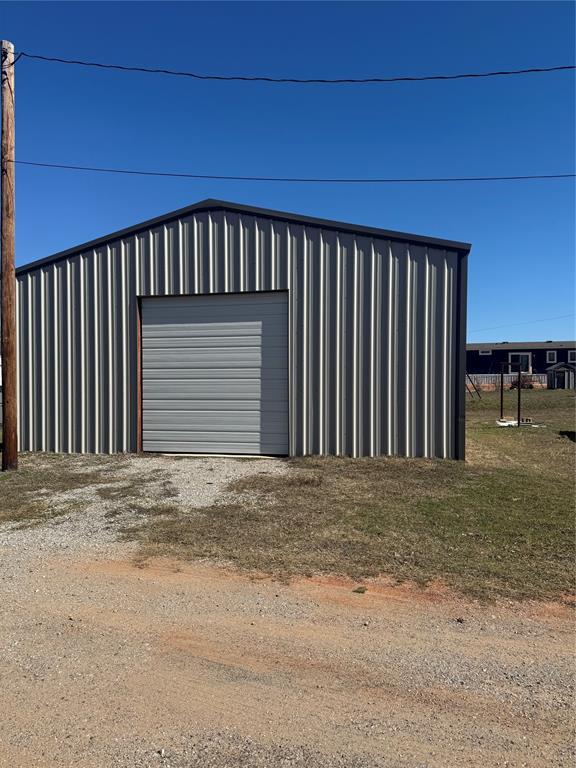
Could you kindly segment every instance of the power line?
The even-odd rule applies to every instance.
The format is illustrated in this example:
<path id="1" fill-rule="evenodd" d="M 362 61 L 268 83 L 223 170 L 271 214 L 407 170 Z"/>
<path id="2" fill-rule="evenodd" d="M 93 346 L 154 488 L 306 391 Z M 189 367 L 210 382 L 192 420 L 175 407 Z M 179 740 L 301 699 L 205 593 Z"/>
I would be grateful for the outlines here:
<path id="1" fill-rule="evenodd" d="M 561 319 L 565 319 L 570 317 L 574 317 L 574 313 L 570 313 L 564 315 L 547 318 L 538 318 L 526 321 L 524 321 L 502 325 L 495 326 L 469 331 L 469 333 L 477 333 L 491 330 L 495 330 L 505 328 L 521 325 L 530 325 L 537 322 L 547 322 Z"/>
<path id="2" fill-rule="evenodd" d="M 333 178 L 299 177 L 253 176 L 204 174 L 181 172 L 155 171 L 62 164 L 21 160 L 14 160 L 16 164 L 36 167 L 101 173 L 173 178 L 185 178 L 201 180 L 238 181 L 269 182 L 296 183 L 357 184 L 390 184 L 479 182 L 541 180 L 576 178 L 576 173 L 501 176 L 451 177 L 399 178 Z"/>
<path id="3" fill-rule="evenodd" d="M 196 72 L 137 66 L 133 66 L 54 57 L 20 51 L 17 57 L 39 61 L 128 72 L 135 72 L 191 78 L 196 80 L 221 81 L 262 82 L 280 84 L 326 84 L 331 85 L 354 84 L 381 84 L 403 82 L 443 81 L 550 73 L 554 72 L 576 70 L 576 65 L 567 65 L 547 67 L 534 67 L 523 69 L 468 73 L 440 74 L 413 76 L 346 78 L 304 78 L 286 77 L 200 74 Z"/>

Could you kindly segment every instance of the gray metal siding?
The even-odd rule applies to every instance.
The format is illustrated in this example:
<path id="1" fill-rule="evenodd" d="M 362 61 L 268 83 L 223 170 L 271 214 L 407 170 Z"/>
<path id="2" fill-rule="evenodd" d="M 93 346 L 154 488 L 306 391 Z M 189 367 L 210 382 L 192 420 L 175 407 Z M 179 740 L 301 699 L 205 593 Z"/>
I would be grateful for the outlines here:
<path id="1" fill-rule="evenodd" d="M 143 449 L 147 451 L 205 453 L 258 454 L 288 454 L 288 305 L 286 292 L 262 292 L 208 296 L 149 298 L 142 300 Z"/>
<path id="2" fill-rule="evenodd" d="M 437 456 L 459 458 L 463 456 L 462 412 L 466 257 L 464 252 L 311 226 L 223 210 L 191 214 L 18 274 L 20 418 L 20 450 L 106 452 L 137 451 L 138 331 L 137 297 L 288 290 L 289 342 L 290 454 L 313 454 Z"/>

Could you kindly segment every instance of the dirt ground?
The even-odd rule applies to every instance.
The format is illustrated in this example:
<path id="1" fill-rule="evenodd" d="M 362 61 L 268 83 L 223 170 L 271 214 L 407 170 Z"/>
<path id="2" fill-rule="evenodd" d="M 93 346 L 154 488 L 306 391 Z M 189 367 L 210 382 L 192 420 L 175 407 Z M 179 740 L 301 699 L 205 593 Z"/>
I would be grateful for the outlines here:
<path id="1" fill-rule="evenodd" d="M 122 517 L 109 516 L 114 500 L 95 495 L 85 507 L 28 527 L 5 523 L 0 530 L 0 765 L 12 768 L 113 767 L 308 767 L 563 766 L 572 766 L 573 610 L 568 604 L 499 602 L 484 606 L 458 598 L 439 585 L 423 590 L 376 580 L 364 581 L 365 593 L 354 591 L 358 584 L 345 579 L 301 578 L 288 584 L 245 576 L 207 563 L 186 564 L 157 559 L 141 567 L 134 563 L 135 544 L 117 540 Z M 194 466 L 204 503 L 223 489 L 217 479 L 283 471 L 280 463 L 220 461 L 215 459 Z"/>

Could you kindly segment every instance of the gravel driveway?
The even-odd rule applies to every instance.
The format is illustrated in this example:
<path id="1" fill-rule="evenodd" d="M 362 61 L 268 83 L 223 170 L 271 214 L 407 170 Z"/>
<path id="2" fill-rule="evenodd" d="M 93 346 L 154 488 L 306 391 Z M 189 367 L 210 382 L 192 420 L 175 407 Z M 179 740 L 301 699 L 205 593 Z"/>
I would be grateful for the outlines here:
<path id="1" fill-rule="evenodd" d="M 347 579 L 304 579 L 285 585 L 266 579 L 251 579 L 210 563 L 187 565 L 159 560 L 138 568 L 134 561 L 134 546 L 118 537 L 126 516 L 112 514 L 118 503 L 88 487 L 52 497 L 53 506 L 74 501 L 77 511 L 24 529 L 5 523 L 0 530 L 0 765 L 15 768 L 79 766 L 86 768 L 158 766 L 176 768 L 307 766 L 315 767 L 566 766 L 574 764 L 571 752 L 573 623 L 567 606 L 502 603 L 484 607 L 457 599 L 438 586 L 424 591 L 373 581 L 362 595 Z M 111 490 L 147 473 L 148 503 L 158 503 L 167 492 L 170 502 L 198 508 L 221 498 L 229 481 L 251 473 L 288 471 L 281 461 L 126 457 L 110 475 Z M 111 471 L 106 460 L 97 465 Z"/>

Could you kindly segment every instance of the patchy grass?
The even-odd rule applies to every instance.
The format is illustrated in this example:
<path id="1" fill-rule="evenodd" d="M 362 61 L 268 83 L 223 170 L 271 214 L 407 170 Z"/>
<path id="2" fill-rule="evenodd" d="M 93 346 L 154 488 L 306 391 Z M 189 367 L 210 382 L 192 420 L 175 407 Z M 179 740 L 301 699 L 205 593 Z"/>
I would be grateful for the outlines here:
<path id="1" fill-rule="evenodd" d="M 83 471 L 78 467 L 76 472 L 70 473 L 70 457 L 45 455 L 40 461 L 29 462 L 25 459 L 19 458 L 19 472 L 0 473 L 0 522 L 11 522 L 29 525 L 67 513 L 74 508 L 74 501 L 55 505 L 53 501 L 56 494 L 94 483 L 99 479 L 99 475 L 91 469 Z M 65 465 L 68 471 L 62 471 Z"/>
<path id="2" fill-rule="evenodd" d="M 0 522 L 10 522 L 24 526 L 35 525 L 82 508 L 81 500 L 75 497 L 75 491 L 84 493 L 89 488 L 96 499 L 116 500 L 123 505 L 141 497 L 147 476 L 134 475 L 129 482 L 118 483 L 122 478 L 121 472 L 125 461 L 124 457 L 48 454 L 22 454 L 19 460 L 18 472 L 0 473 Z"/>
<path id="3" fill-rule="evenodd" d="M 358 579 L 386 573 L 399 580 L 413 580 L 422 585 L 439 578 L 461 593 L 484 600 L 497 597 L 546 599 L 560 596 L 574 589 L 574 443 L 558 433 L 574 430 L 574 393 L 562 391 L 524 391 L 525 414 L 547 425 L 541 428 L 497 428 L 498 393 L 490 393 L 468 405 L 468 462 L 384 458 L 359 460 L 313 457 L 290 460 L 291 474 L 285 477 L 254 477 L 235 483 L 231 489 L 242 495 L 236 503 L 220 505 L 187 514 L 176 508 L 167 508 L 125 534 L 142 542 L 141 557 L 160 554 L 186 559 L 205 558 L 229 562 L 243 569 L 267 572 L 285 578 L 298 574 L 339 573 Z M 508 410 L 513 411 L 515 393 L 510 393 Z"/>
<path id="4" fill-rule="evenodd" d="M 521 395 L 522 411 L 521 416 L 532 417 L 554 427 L 558 428 L 567 421 L 574 426 L 576 396 L 574 390 L 523 389 Z M 484 392 L 480 401 L 476 397 L 472 400 L 467 396 L 467 418 L 470 423 L 475 423 L 487 416 L 491 425 L 499 416 L 499 407 L 500 397 L 499 392 Z M 515 418 L 517 413 L 517 390 L 505 390 L 504 395 L 504 415 Z"/>
<path id="5" fill-rule="evenodd" d="M 139 473 L 123 474 L 128 458 L 117 456 L 22 455 L 18 473 L 0 473 L 0 521 L 30 526 L 86 506 L 90 499 L 107 504 L 110 523 L 128 509 L 139 522 L 127 530 L 114 523 L 122 535 L 140 542 L 139 561 L 153 555 L 169 555 L 184 559 L 205 558 L 284 578 L 300 574 L 328 573 L 345 574 L 357 579 L 383 574 L 423 584 L 440 579 L 463 593 L 483 600 L 496 597 L 548 599 L 573 590 L 575 525 L 574 500 L 574 391 L 523 391 L 524 414 L 545 425 L 539 428 L 496 428 L 499 405 L 498 393 L 484 394 L 482 401 L 468 401 L 467 462 L 393 459 L 302 458 L 288 461 L 291 472 L 285 476 L 253 476 L 232 485 L 237 501 L 200 510 L 180 508 L 174 501 L 176 492 L 169 481 L 150 474 L 145 465 Z M 506 414 L 515 415 L 516 392 L 506 393 Z M 151 479 L 163 486 L 157 501 L 148 497 Z"/>

